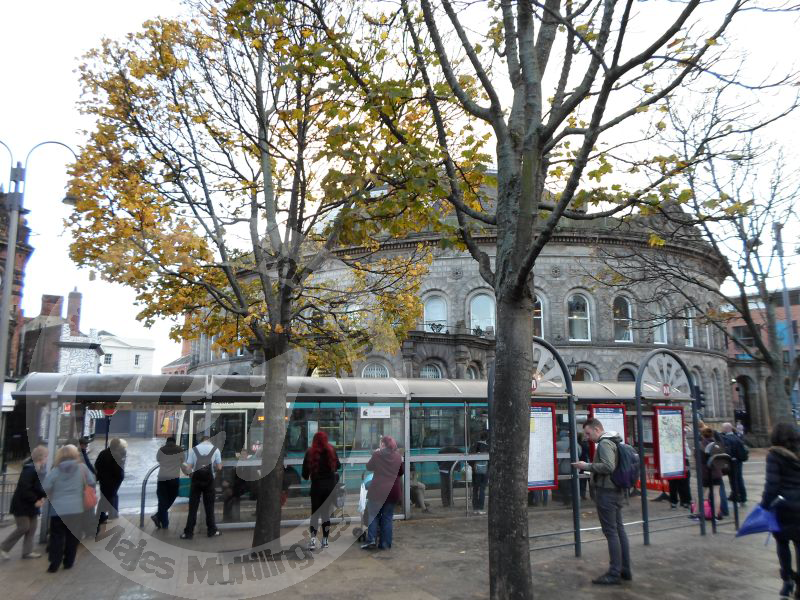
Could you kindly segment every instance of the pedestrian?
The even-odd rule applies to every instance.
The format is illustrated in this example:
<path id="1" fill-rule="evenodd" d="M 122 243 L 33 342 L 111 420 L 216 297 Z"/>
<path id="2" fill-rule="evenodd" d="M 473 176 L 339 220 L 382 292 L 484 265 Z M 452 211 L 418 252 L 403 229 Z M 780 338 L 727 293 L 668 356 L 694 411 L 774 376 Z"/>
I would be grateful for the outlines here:
<path id="1" fill-rule="evenodd" d="M 472 483 L 473 487 L 472 499 L 473 513 L 481 515 L 485 514 L 485 494 L 488 478 L 489 460 L 477 460 L 471 461 L 472 475 Z M 473 454 L 489 454 L 488 431 L 482 430 L 479 435 L 479 439 L 474 443 L 470 451 Z"/>
<path id="2" fill-rule="evenodd" d="M 579 456 L 579 460 L 588 462 L 590 459 L 590 448 L 589 443 L 582 430 L 577 435 L 577 439 L 580 453 Z M 580 476 L 579 481 L 580 494 L 581 500 L 586 500 L 587 496 L 586 491 L 588 483 L 588 479 Z"/>
<path id="3" fill-rule="evenodd" d="M 0 546 L 0 556 L 4 561 L 10 558 L 9 553 L 19 539 L 23 537 L 22 557 L 29 559 L 38 558 L 42 555 L 34 551 L 34 539 L 41 507 L 44 501 L 45 493 L 41 483 L 49 451 L 43 446 L 36 446 L 32 452 L 30 459 L 24 461 L 20 474 L 10 505 L 9 512 L 14 516 L 16 528 L 3 542 Z"/>
<path id="4" fill-rule="evenodd" d="M 79 448 L 84 462 L 87 467 L 93 475 L 96 475 L 96 472 L 92 464 L 88 454 L 89 445 L 90 441 L 87 436 L 82 436 L 79 440 Z"/>
<path id="5" fill-rule="evenodd" d="M 736 426 L 736 433 L 739 437 L 743 439 L 745 434 L 745 429 L 743 424 L 741 421 L 737 421 Z"/>
<path id="6" fill-rule="evenodd" d="M 49 563 L 48 572 L 55 573 L 63 563 L 64 569 L 70 569 L 74 565 L 79 541 L 78 536 L 83 531 L 84 492 L 86 485 L 95 485 L 95 478 L 84 463 L 77 447 L 73 445 L 64 445 L 56 455 L 53 467 L 47 474 L 42 485 L 49 500 L 51 510 L 49 548 Z"/>
<path id="7" fill-rule="evenodd" d="M 583 425 L 584 434 L 588 440 L 596 444 L 593 462 L 578 461 L 574 464 L 577 468 L 591 473 L 590 485 L 593 490 L 602 531 L 607 540 L 609 555 L 609 568 L 607 572 L 592 580 L 592 583 L 602 585 L 618 585 L 623 580 L 632 581 L 632 574 L 628 540 L 624 527 L 622 515 L 622 506 L 624 499 L 624 491 L 612 482 L 611 476 L 617 465 L 619 452 L 618 445 L 622 440 L 616 432 L 605 432 L 602 424 L 597 418 L 588 418 Z"/>
<path id="8" fill-rule="evenodd" d="M 180 535 L 180 539 L 189 539 L 193 538 L 200 501 L 202 497 L 206 520 L 207 536 L 212 537 L 221 535 L 216 526 L 214 511 L 215 495 L 214 481 L 215 473 L 222 470 L 221 452 L 212 443 L 207 436 L 203 435 L 199 444 L 192 449 L 188 454 L 187 460 L 182 467 L 185 473 L 191 477 L 189 504 L 187 520 L 184 532 Z"/>
<path id="9" fill-rule="evenodd" d="M 100 489 L 100 500 L 98 506 L 99 517 L 98 522 L 98 528 L 109 519 L 118 518 L 118 492 L 125 476 L 124 470 L 127 450 L 127 442 L 119 438 L 113 438 L 110 442 L 108 447 L 100 452 L 95 462 L 95 473 Z"/>
<path id="10" fill-rule="evenodd" d="M 311 538 L 307 548 L 313 551 L 316 547 L 320 520 L 322 523 L 322 537 L 321 548 L 327 548 L 330 529 L 330 516 L 332 512 L 332 504 L 335 499 L 334 491 L 338 482 L 338 471 L 341 467 L 336 451 L 329 442 L 327 432 L 319 431 L 314 434 L 311 447 L 306 450 L 302 467 L 302 479 L 311 480 L 310 496 L 311 500 L 311 509 L 310 530 Z"/>
<path id="11" fill-rule="evenodd" d="M 569 458 L 570 448 L 569 433 L 565 428 L 558 432 L 558 438 L 556 444 L 556 451 L 557 455 L 566 456 L 566 458 L 557 458 L 558 472 L 558 476 L 565 475 L 570 475 L 572 471 L 571 463 Z M 571 486 L 568 482 L 566 485 L 562 485 L 556 490 L 561 500 L 562 506 L 568 506 L 572 504 L 572 499 Z M 555 498 L 556 491 L 553 492 Z"/>
<path id="12" fill-rule="evenodd" d="M 452 481 L 452 469 L 455 461 L 439 461 L 438 463 L 440 478 L 440 493 L 443 507 L 448 507 L 453 504 L 451 483 Z M 441 447 L 438 454 L 458 454 L 462 450 L 453 445 L 453 440 L 449 437 L 445 439 L 445 446 Z"/>
<path id="13" fill-rule="evenodd" d="M 691 476 L 690 461 L 692 453 L 690 441 L 691 437 L 690 434 L 691 430 L 688 426 L 684 426 L 684 477 L 676 479 L 669 479 L 669 500 L 672 508 L 677 508 L 678 504 L 684 508 L 690 508 L 691 504 Z"/>
<path id="14" fill-rule="evenodd" d="M 743 476 L 743 465 L 749 458 L 749 451 L 743 441 L 736 433 L 732 424 L 727 422 L 722 424 L 722 440 L 727 452 L 731 458 L 731 466 L 728 477 L 731 488 L 731 493 L 728 499 L 734 502 L 747 503 L 747 494 Z"/>
<path id="15" fill-rule="evenodd" d="M 776 543 L 782 581 L 781 598 L 789 598 L 793 591 L 795 600 L 800 598 L 800 432 L 795 424 L 782 422 L 775 425 L 771 434 L 771 446 L 767 455 L 766 466 L 766 481 L 760 506 L 767 509 L 775 508 L 780 531 L 773 534 Z M 794 545 L 797 571 L 792 572 L 790 541 Z"/>
<path id="16" fill-rule="evenodd" d="M 721 517 L 729 516 L 729 508 L 724 481 L 721 477 L 719 484 L 719 502 L 718 506 Z M 715 441 L 724 446 L 722 436 L 722 434 L 712 428 L 712 435 Z M 702 438 L 702 432 L 704 428 L 709 427 L 701 420 L 698 421 L 699 427 L 698 431 L 701 432 L 701 448 L 704 446 Z"/>
<path id="17" fill-rule="evenodd" d="M 430 507 L 425 498 L 426 485 L 421 480 L 415 464 L 411 462 L 410 469 L 411 478 L 410 487 L 410 492 L 411 500 L 417 508 L 421 509 L 426 513 L 430 512 Z"/>
<path id="18" fill-rule="evenodd" d="M 169 529 L 169 511 L 179 493 L 181 467 L 184 461 L 184 450 L 176 444 L 176 438 L 171 435 L 157 453 L 157 460 L 159 467 L 156 493 L 158 501 L 158 508 L 156 514 L 150 516 L 157 529 Z"/>
<path id="19" fill-rule="evenodd" d="M 723 449 L 722 444 L 715 439 L 713 430 L 706 426 L 701 431 L 701 447 L 704 453 L 697 459 L 701 461 L 702 482 L 704 488 L 708 489 L 707 497 L 712 498 L 715 509 L 714 518 L 719 520 L 723 517 L 721 505 L 721 488 L 723 473 L 724 460 L 717 460 L 713 457 L 718 454 L 718 451 Z M 699 506 L 697 508 L 699 518 L 703 518 L 704 508 Z"/>
<path id="20" fill-rule="evenodd" d="M 375 473 L 367 491 L 368 526 L 366 543 L 361 546 L 362 549 L 388 549 L 392 547 L 393 519 L 394 508 L 401 497 L 401 491 L 400 478 L 403 473 L 403 461 L 397 447 L 397 443 L 392 436 L 386 435 L 381 438 L 379 450 L 375 451 L 367 464 L 366 469 Z"/>
<path id="21" fill-rule="evenodd" d="M 230 476 L 222 481 L 223 517 L 223 522 L 238 522 L 241 520 L 240 515 L 240 508 L 241 498 L 246 492 L 248 488 L 247 481 L 240 476 L 239 472 L 249 468 L 242 466 L 238 466 L 230 470 Z M 244 447 L 239 453 L 237 457 L 240 460 L 248 460 L 248 454 Z"/>

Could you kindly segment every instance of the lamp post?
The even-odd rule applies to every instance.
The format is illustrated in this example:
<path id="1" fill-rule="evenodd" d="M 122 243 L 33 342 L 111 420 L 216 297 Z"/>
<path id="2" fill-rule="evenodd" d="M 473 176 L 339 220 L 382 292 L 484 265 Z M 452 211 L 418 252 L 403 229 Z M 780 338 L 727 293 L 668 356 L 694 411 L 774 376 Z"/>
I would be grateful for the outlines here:
<path id="1" fill-rule="evenodd" d="M 573 378 L 576 376 L 579 364 L 575 361 L 574 355 L 573 357 L 571 357 L 570 361 L 567 366 L 569 373 L 570 377 Z"/>
<path id="2" fill-rule="evenodd" d="M 16 252 L 19 217 L 23 210 L 26 174 L 30 157 L 34 150 L 46 144 L 53 144 L 61 146 L 70 151 L 77 162 L 78 156 L 71 147 L 59 141 L 44 141 L 32 147 L 26 156 L 24 168 L 19 161 L 14 165 L 13 154 L 8 146 L 0 141 L 3 146 L 8 150 L 11 160 L 9 191 L 6 195 L 8 218 L 6 252 L 2 282 L 2 295 L 0 299 L 0 400 L 3 396 L 5 380 L 8 373 L 7 365 L 8 357 L 10 314 L 9 314 L 16 262 Z M 70 199 L 65 197 L 65 202 L 70 203 Z"/>

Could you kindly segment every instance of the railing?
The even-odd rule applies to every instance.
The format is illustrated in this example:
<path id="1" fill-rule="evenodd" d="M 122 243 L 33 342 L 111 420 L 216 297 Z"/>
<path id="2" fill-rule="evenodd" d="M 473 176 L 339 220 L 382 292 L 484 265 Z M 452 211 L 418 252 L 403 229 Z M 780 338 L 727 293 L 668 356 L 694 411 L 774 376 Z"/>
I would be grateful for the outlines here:
<path id="1" fill-rule="evenodd" d="M 4 521 L 9 512 L 11 502 L 16 485 L 16 480 L 10 481 L 6 472 L 2 472 L 0 475 L 0 522 Z"/>
<path id="2" fill-rule="evenodd" d="M 496 329 L 492 326 L 480 327 L 482 326 L 469 327 L 465 326 L 462 321 L 454 325 L 442 320 L 424 321 L 421 325 L 421 330 L 427 333 L 432 333 L 448 335 L 473 335 L 479 337 L 493 337 Z"/>

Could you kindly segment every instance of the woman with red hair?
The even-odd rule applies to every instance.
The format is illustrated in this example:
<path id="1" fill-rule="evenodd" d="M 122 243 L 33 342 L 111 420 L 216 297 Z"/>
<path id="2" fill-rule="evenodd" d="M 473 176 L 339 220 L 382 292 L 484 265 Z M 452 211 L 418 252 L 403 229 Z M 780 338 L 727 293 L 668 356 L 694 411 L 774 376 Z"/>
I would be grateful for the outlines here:
<path id="1" fill-rule="evenodd" d="M 306 451 L 302 468 L 302 478 L 311 480 L 311 486 L 310 493 L 312 508 L 310 527 L 311 539 L 308 547 L 312 550 L 316 548 L 316 540 L 320 519 L 322 522 L 322 548 L 328 547 L 328 539 L 330 528 L 330 521 L 332 493 L 338 481 L 337 472 L 341 465 L 334 448 L 328 441 L 328 435 L 321 431 L 314 435 L 311 447 Z"/>
<path id="2" fill-rule="evenodd" d="M 369 523 L 366 542 L 361 549 L 372 549 L 377 547 L 381 549 L 392 548 L 392 525 L 394 508 L 401 498 L 400 478 L 403 474 L 403 463 L 396 442 L 392 436 L 386 435 L 381 438 L 379 450 L 375 451 L 367 464 L 366 469 L 374 473 L 367 494 L 367 506 Z"/>

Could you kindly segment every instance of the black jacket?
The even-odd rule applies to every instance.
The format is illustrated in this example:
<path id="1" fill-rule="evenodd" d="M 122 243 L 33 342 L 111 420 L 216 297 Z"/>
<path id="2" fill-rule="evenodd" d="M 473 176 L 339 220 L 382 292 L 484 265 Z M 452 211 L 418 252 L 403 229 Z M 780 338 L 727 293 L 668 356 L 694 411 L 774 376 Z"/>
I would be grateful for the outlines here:
<path id="1" fill-rule="evenodd" d="M 311 472 L 311 447 L 306 452 L 302 467 L 302 475 L 303 479 L 311 479 L 311 492 L 321 492 L 330 493 L 335 487 L 338 480 L 338 476 L 337 471 L 342 467 L 334 448 L 334 464 L 330 464 L 330 461 L 325 452 L 319 458 L 318 468 L 316 472 Z"/>
<path id="2" fill-rule="evenodd" d="M 96 472 L 89 458 L 88 453 L 87 451 L 81 448 L 80 451 L 84 462 L 87 467 L 92 474 L 96 476 Z"/>
<path id="3" fill-rule="evenodd" d="M 23 465 L 17 485 L 11 501 L 9 512 L 15 516 L 33 517 L 39 514 L 39 508 L 35 506 L 35 502 L 46 496 L 41 483 L 40 479 L 33 461 L 29 459 Z"/>
<path id="4" fill-rule="evenodd" d="M 767 457 L 766 481 L 761 503 L 761 507 L 768 508 L 780 494 L 786 501 L 778 503 L 776 511 L 779 523 L 783 529 L 792 530 L 787 532 L 797 538 L 800 533 L 800 456 L 782 447 L 771 447 Z"/>
<path id="5" fill-rule="evenodd" d="M 124 479 L 124 470 L 120 463 L 114 456 L 108 447 L 99 453 L 95 463 L 95 469 L 98 482 L 100 486 L 101 493 L 107 498 L 116 494 Z"/>

